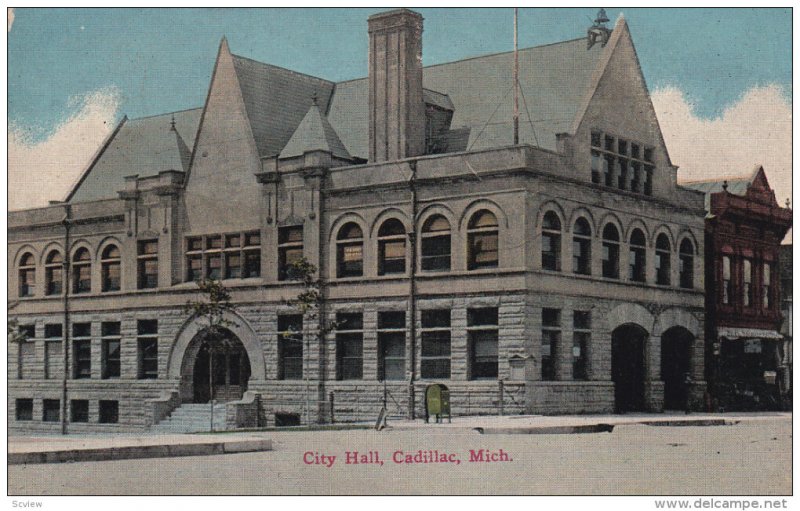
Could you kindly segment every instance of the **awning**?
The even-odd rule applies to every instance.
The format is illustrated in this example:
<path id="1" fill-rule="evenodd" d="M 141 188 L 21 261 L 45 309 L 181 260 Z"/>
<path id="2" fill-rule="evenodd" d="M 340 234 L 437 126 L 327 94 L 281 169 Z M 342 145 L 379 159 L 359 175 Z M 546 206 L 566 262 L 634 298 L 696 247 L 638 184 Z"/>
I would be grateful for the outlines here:
<path id="1" fill-rule="evenodd" d="M 734 339 L 751 338 L 772 339 L 779 340 L 785 338 L 782 334 L 773 330 L 746 328 L 720 327 L 717 330 L 718 337 L 722 338 L 722 337 L 733 340 Z"/>

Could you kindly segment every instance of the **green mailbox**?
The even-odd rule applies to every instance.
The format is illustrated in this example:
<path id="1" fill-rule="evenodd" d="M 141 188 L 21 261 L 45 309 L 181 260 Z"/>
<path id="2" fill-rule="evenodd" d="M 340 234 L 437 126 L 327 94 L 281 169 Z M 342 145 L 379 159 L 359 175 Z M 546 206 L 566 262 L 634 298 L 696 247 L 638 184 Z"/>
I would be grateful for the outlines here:
<path id="1" fill-rule="evenodd" d="M 435 416 L 437 424 L 446 415 L 449 423 L 451 422 L 450 401 L 450 394 L 449 390 L 446 386 L 439 384 L 431 384 L 426 389 L 426 423 L 431 416 Z"/>

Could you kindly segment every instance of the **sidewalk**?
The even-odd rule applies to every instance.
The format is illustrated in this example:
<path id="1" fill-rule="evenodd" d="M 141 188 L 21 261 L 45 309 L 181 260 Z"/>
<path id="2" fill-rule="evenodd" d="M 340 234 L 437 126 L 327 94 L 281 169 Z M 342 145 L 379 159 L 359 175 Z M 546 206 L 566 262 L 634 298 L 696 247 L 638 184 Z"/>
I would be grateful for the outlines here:
<path id="1" fill-rule="evenodd" d="M 272 440 L 262 434 L 254 433 L 244 433 L 220 436 L 216 435 L 128 435 L 87 437 L 89 436 L 8 437 L 8 465 L 24 464 L 135 459 L 163 457 L 192 456 L 263 451 L 272 451 Z"/>

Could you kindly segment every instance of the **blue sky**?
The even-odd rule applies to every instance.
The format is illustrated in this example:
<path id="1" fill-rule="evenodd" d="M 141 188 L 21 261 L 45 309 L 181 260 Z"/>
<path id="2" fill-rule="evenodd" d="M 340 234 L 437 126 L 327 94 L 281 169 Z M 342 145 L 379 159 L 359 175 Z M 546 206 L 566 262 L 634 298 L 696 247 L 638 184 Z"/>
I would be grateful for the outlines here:
<path id="1" fill-rule="evenodd" d="M 118 113 L 136 117 L 203 105 L 220 36 L 227 35 L 233 53 L 337 81 L 366 75 L 367 51 L 366 16 L 386 8 L 370 9 L 17 9 L 8 41 L 8 102 L 10 123 L 41 140 L 77 106 L 69 100 L 103 88 L 114 87 L 122 94 Z M 791 93 L 791 10 L 782 9 L 624 9 L 650 90 L 671 86 L 681 89 L 700 118 L 716 117 L 755 85 L 777 84 L 789 98 Z M 419 9 L 425 18 L 423 59 L 426 65 L 512 49 L 512 9 Z M 573 9 L 520 9 L 520 47 L 524 47 L 581 37 L 597 11 L 589 7 Z M 607 10 L 613 24 L 620 9 Z"/>

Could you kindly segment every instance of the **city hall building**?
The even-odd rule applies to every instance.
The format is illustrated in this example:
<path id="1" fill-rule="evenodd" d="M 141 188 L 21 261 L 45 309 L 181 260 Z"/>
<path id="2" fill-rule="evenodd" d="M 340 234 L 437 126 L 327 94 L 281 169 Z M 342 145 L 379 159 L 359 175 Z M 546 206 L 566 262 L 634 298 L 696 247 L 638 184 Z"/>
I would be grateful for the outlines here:
<path id="1" fill-rule="evenodd" d="M 701 405 L 704 394 L 704 196 L 678 186 L 625 19 L 606 29 L 604 15 L 576 39 L 518 51 L 519 87 L 514 87 L 514 51 L 422 67 L 422 19 L 414 11 L 398 10 L 371 16 L 363 28 L 369 43 L 369 76 L 337 83 L 234 55 L 222 39 L 204 106 L 140 119 L 122 119 L 64 201 L 46 207 L 8 213 L 10 309 L 26 340 L 9 342 L 8 420 L 11 430 L 68 432 L 208 428 L 212 408 L 217 428 L 375 419 L 386 398 L 390 416 L 423 417 L 426 387 L 435 383 L 448 387 L 453 415 L 587 413 L 661 410 Z M 213 357 L 204 321 L 185 312 L 186 301 L 201 299 L 196 280 L 219 279 L 230 292 L 235 309 L 225 315 L 226 354 Z M 322 298 L 317 313 L 303 315 L 290 302 L 305 289 L 287 269 L 302 256 L 318 268 Z M 312 333 L 331 324 L 321 340 Z"/>

